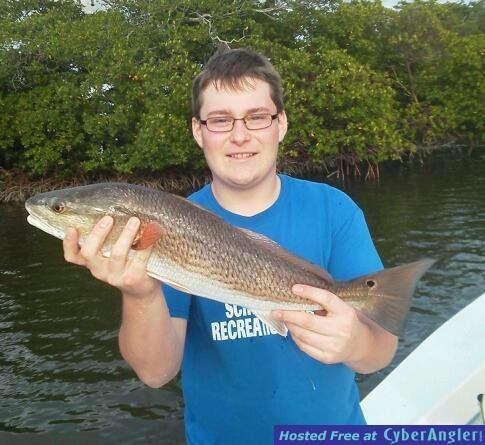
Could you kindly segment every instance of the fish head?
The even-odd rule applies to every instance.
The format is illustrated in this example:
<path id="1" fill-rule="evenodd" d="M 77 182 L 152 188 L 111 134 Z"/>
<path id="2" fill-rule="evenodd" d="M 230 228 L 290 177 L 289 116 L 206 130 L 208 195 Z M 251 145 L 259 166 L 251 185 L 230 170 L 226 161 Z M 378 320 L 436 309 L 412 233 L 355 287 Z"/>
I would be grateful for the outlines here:
<path id="1" fill-rule="evenodd" d="M 135 213 L 124 204 L 127 197 L 125 184 L 106 183 L 61 189 L 35 195 L 24 202 L 29 215 L 27 219 L 30 224 L 62 240 L 68 228 L 74 228 L 78 230 L 81 244 L 101 218 L 106 215 L 112 216 L 114 220 L 114 226 L 105 243 L 106 248 L 118 237 L 130 216 Z"/>

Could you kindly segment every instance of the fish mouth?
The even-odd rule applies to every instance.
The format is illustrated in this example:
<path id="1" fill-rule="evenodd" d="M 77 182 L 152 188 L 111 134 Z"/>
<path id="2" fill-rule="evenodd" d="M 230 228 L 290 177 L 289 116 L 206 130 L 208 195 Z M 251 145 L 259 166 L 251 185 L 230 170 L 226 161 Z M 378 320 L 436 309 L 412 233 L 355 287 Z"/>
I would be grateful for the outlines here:
<path id="1" fill-rule="evenodd" d="M 30 213 L 27 218 L 27 222 L 33 226 L 43 231 L 60 239 L 64 239 L 65 232 L 48 224 L 31 213 L 29 209 L 27 209 Z"/>
<path id="2" fill-rule="evenodd" d="M 254 157 L 259 153 L 255 152 L 233 152 L 235 153 L 230 153 L 226 155 L 228 157 L 232 159 L 240 160 L 244 160 L 249 159 Z"/>

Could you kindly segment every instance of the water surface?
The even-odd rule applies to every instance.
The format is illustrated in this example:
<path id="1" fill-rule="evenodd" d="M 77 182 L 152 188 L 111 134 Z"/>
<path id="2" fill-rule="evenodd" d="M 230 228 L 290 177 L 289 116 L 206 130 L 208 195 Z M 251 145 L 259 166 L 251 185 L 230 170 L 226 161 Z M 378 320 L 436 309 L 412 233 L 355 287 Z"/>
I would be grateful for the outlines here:
<path id="1" fill-rule="evenodd" d="M 391 266 L 426 257 L 437 259 L 436 265 L 419 282 L 408 319 L 404 337 L 400 341 L 398 353 L 391 366 L 378 373 L 360 378 L 362 396 L 367 393 L 423 340 L 444 322 L 485 291 L 485 154 L 479 151 L 470 157 L 436 155 L 425 160 L 424 164 L 415 163 L 408 165 L 395 166 L 382 174 L 380 183 L 352 183 L 346 189 L 364 210 L 377 246 L 386 266 Z"/>
<path id="2" fill-rule="evenodd" d="M 145 387 L 122 360 L 116 344 L 120 319 L 120 299 L 116 291 L 93 279 L 85 269 L 64 262 L 59 241 L 28 225 L 22 205 L 2 205 L 0 209 L 0 335 L 0 444 L 28 444 L 183 444 L 183 405 L 178 380 L 158 391 Z M 386 265 L 391 266 L 426 257 L 437 258 L 437 263 L 419 284 L 404 335 L 394 362 L 382 372 L 357 378 L 363 396 L 368 392 L 430 333 L 485 290 L 485 155 L 476 152 L 472 157 L 453 156 L 428 158 L 425 163 L 394 165 L 381 174 L 380 183 L 354 181 L 346 185 L 346 190 L 364 210 L 377 246 Z"/>

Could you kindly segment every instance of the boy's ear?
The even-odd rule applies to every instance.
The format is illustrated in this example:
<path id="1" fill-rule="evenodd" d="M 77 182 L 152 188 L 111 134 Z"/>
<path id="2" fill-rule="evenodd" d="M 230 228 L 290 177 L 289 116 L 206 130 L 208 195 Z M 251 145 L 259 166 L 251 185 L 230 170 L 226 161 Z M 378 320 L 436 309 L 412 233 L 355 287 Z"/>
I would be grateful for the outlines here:
<path id="1" fill-rule="evenodd" d="M 285 112 L 284 110 L 279 113 L 278 118 L 279 138 L 279 142 L 282 142 L 286 134 L 288 126 L 287 117 Z"/>
<path id="2" fill-rule="evenodd" d="M 203 148 L 202 140 L 202 136 L 201 125 L 199 121 L 199 120 L 194 117 L 192 119 L 192 133 L 195 140 L 200 147 Z"/>

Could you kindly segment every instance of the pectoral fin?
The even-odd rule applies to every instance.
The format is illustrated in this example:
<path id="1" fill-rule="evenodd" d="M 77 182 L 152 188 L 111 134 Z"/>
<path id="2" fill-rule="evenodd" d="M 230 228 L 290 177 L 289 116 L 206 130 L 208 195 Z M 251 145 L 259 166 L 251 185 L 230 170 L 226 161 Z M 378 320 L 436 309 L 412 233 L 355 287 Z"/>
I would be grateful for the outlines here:
<path id="1" fill-rule="evenodd" d="M 132 249 L 137 250 L 143 250 L 153 245 L 163 236 L 165 232 L 163 228 L 156 222 L 150 222 L 141 232 L 139 236 L 135 240 L 132 246 Z"/>

